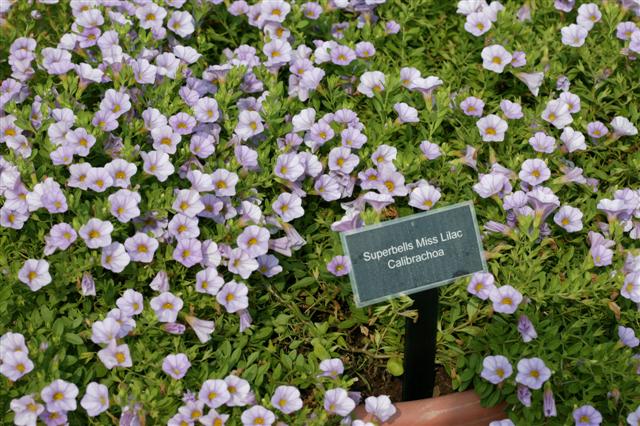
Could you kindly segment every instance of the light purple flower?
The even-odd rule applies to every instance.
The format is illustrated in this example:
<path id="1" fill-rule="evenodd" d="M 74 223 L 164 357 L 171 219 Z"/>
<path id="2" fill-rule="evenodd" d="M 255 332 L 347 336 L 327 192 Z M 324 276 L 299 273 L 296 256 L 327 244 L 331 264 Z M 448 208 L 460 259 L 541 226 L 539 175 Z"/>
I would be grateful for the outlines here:
<path id="1" fill-rule="evenodd" d="M 43 401 L 46 405 L 46 409 L 51 412 L 70 411 L 76 410 L 77 406 L 76 398 L 79 392 L 77 387 L 75 384 L 59 379 L 58 379 L 43 388 L 40 394 Z"/>
<path id="2" fill-rule="evenodd" d="M 495 141 L 500 142 L 504 140 L 505 133 L 508 128 L 507 122 L 496 115 L 490 114 L 478 120 L 476 124 L 483 141 L 488 142 L 493 142 Z"/>
<path id="3" fill-rule="evenodd" d="M 637 407 L 635 411 L 630 413 L 627 417 L 626 420 L 629 425 L 630 426 L 637 426 L 640 422 L 640 406 Z"/>
<path id="4" fill-rule="evenodd" d="M 10 406 L 11 410 L 15 413 L 14 420 L 14 424 L 23 426 L 32 425 L 36 425 L 38 416 L 44 411 L 44 406 L 38 403 L 34 398 L 34 394 L 30 394 L 16 399 L 11 399 Z"/>
<path id="5" fill-rule="evenodd" d="M 234 375 L 228 375 L 224 380 L 227 385 L 227 389 L 230 395 L 230 399 L 226 404 L 228 407 L 241 406 L 247 405 L 250 401 L 252 397 L 252 393 L 248 381 L 245 380 Z"/>
<path id="6" fill-rule="evenodd" d="M 591 30 L 596 22 L 599 22 L 602 16 L 597 5 L 593 3 L 586 3 L 581 5 L 578 9 L 578 15 L 576 20 L 578 25 L 579 25 L 587 30 Z"/>
<path id="7" fill-rule="evenodd" d="M 466 20 L 464 27 L 466 31 L 477 37 L 478 37 L 490 30 L 492 24 L 490 20 L 485 13 L 481 12 L 475 12 L 467 15 Z"/>
<path id="8" fill-rule="evenodd" d="M 128 188 L 131 184 L 130 179 L 136 174 L 137 170 L 137 166 L 134 164 L 122 159 L 117 158 L 107 164 L 106 163 L 104 167 L 111 177 L 113 182 L 112 186 L 123 188 Z"/>
<path id="9" fill-rule="evenodd" d="M 551 173 L 545 161 L 540 159 L 528 159 L 524 161 L 521 167 L 519 174 L 519 178 L 524 181 L 533 186 L 539 185 L 549 179 Z"/>
<path id="10" fill-rule="evenodd" d="M 441 197 L 441 194 L 439 190 L 433 186 L 427 183 L 418 186 L 413 189 L 410 194 L 410 199 L 408 204 L 413 207 L 423 210 L 431 210 Z"/>
<path id="11" fill-rule="evenodd" d="M 289 193 L 281 193 L 271 207 L 281 217 L 284 222 L 289 222 L 304 215 L 304 210 L 302 207 L 302 199 L 298 195 Z"/>
<path id="12" fill-rule="evenodd" d="M 360 82 L 357 88 L 358 91 L 364 95 L 370 98 L 374 97 L 376 93 L 378 93 L 384 90 L 385 76 L 382 72 L 378 71 L 372 71 L 363 73 L 360 77 Z"/>
<path id="13" fill-rule="evenodd" d="M 481 373 L 481 377 L 493 384 L 498 384 L 500 383 L 512 375 L 513 370 L 511 365 L 507 358 L 501 355 L 497 355 L 493 356 L 488 356 L 483 359 L 483 369 Z"/>
<path id="14" fill-rule="evenodd" d="M 583 27 L 579 25 L 573 24 L 569 24 L 571 25 L 561 28 L 562 42 L 565 45 L 573 47 L 580 47 L 583 45 L 588 34 L 588 30 Z"/>
<path id="15" fill-rule="evenodd" d="M 419 122 L 418 113 L 417 109 L 403 102 L 394 104 L 394 109 L 398 115 L 398 121 L 401 123 L 412 123 Z"/>
<path id="16" fill-rule="evenodd" d="M 580 150 L 586 150 L 587 147 L 585 141 L 585 137 L 581 132 L 573 130 L 571 127 L 565 127 L 562 134 L 561 134 L 560 138 L 564 145 L 564 148 L 570 153 Z"/>
<path id="17" fill-rule="evenodd" d="M 582 221 L 583 213 L 579 209 L 569 206 L 562 206 L 554 216 L 554 221 L 557 225 L 562 227 L 568 232 L 576 232 L 582 230 L 583 226 Z"/>
<path id="18" fill-rule="evenodd" d="M 218 379 L 213 380 L 206 380 L 202 385 L 198 395 L 199 400 L 205 403 L 209 408 L 215 409 L 225 404 L 229 400 L 230 396 L 225 381 Z"/>
<path id="19" fill-rule="evenodd" d="M 276 388 L 271 400 L 272 406 L 285 414 L 290 414 L 301 409 L 303 405 L 299 390 L 293 386 L 289 386 L 281 385 Z"/>
<path id="20" fill-rule="evenodd" d="M 572 415 L 576 426 L 599 426 L 602 421 L 602 417 L 599 411 L 590 405 L 583 405 L 573 411 Z"/>
<path id="21" fill-rule="evenodd" d="M 247 279 L 251 274 L 254 271 L 258 269 L 258 262 L 244 250 L 241 248 L 237 248 L 232 250 L 229 254 L 229 259 L 227 267 L 230 272 L 240 275 L 243 279 Z"/>
<path id="22" fill-rule="evenodd" d="M 246 285 L 242 283 L 238 283 L 234 281 L 229 281 L 219 291 L 216 296 L 216 300 L 230 313 L 237 312 L 248 307 L 248 289 Z"/>
<path id="23" fill-rule="evenodd" d="M 557 415 L 555 400 L 553 394 L 552 390 L 549 388 L 545 388 L 543 395 L 543 412 L 545 417 L 556 417 Z"/>
<path id="24" fill-rule="evenodd" d="M 242 412 L 241 416 L 241 420 L 244 426 L 257 426 L 261 425 L 270 426 L 275 422 L 276 418 L 274 413 L 260 405 L 255 405 L 250 408 Z"/>
<path id="25" fill-rule="evenodd" d="M 491 291 L 495 289 L 495 281 L 494 277 L 491 273 L 485 272 L 478 272 L 473 274 L 467 287 L 468 292 L 474 295 L 482 300 L 488 300 Z"/>
<path id="26" fill-rule="evenodd" d="M 108 199 L 110 206 L 110 211 L 112 215 L 122 223 L 126 223 L 140 215 L 138 204 L 141 200 L 140 196 L 137 192 L 133 192 L 125 189 L 121 189 L 109 196 Z"/>
<path id="27" fill-rule="evenodd" d="M 438 145 L 427 140 L 423 140 L 420 145 L 420 149 L 424 156 L 429 160 L 434 160 L 438 158 L 442 155 L 442 151 Z"/>
<path id="28" fill-rule="evenodd" d="M 0 373 L 12 382 L 15 382 L 33 370 L 34 366 L 33 362 L 29 358 L 26 352 L 22 351 L 10 351 L 2 354 L 2 364 L 0 364 Z"/>
<path id="29" fill-rule="evenodd" d="M 551 377 L 551 371 L 540 358 L 534 358 L 524 358 L 519 361 L 517 365 L 518 372 L 516 376 L 516 382 L 526 386 L 531 389 L 540 389 L 544 383 Z"/>
<path id="30" fill-rule="evenodd" d="M 459 105 L 465 115 L 470 116 L 482 117 L 482 115 L 485 104 L 482 100 L 476 97 L 470 96 L 462 101 Z"/>
<path id="31" fill-rule="evenodd" d="M 607 128 L 602 122 L 597 121 L 593 122 L 590 122 L 587 126 L 587 134 L 593 138 L 598 139 L 608 134 L 609 133 Z"/>
<path id="32" fill-rule="evenodd" d="M 504 47 L 500 45 L 495 44 L 486 47 L 482 50 L 481 54 L 483 61 L 483 68 L 498 73 L 502 73 L 504 69 L 512 60 L 512 56 Z"/>
<path id="33" fill-rule="evenodd" d="M 196 103 L 193 108 L 195 118 L 199 121 L 203 123 L 212 123 L 217 121 L 219 117 L 219 109 L 217 101 L 213 98 L 209 97 L 201 97 Z"/>
<path id="34" fill-rule="evenodd" d="M 177 241 L 176 246 L 173 252 L 173 259 L 177 261 L 186 267 L 189 268 L 202 261 L 202 246 L 200 241 L 196 239 L 182 239 Z"/>
<path id="35" fill-rule="evenodd" d="M 626 117 L 616 116 L 611 122 L 610 124 L 614 131 L 614 135 L 618 138 L 622 136 L 633 136 L 639 133 L 637 129 Z M 636 31 L 633 36 L 638 35 L 639 43 L 640 45 L 640 31 Z"/>
<path id="36" fill-rule="evenodd" d="M 352 153 L 350 149 L 345 147 L 337 147 L 332 149 L 329 153 L 328 165 L 330 170 L 335 171 L 339 171 L 343 173 L 348 174 L 352 172 L 359 163 L 360 160 L 358 156 Z"/>
<path id="37" fill-rule="evenodd" d="M 523 117 L 522 108 L 520 104 L 512 102 L 508 100 L 502 100 L 500 103 L 500 107 L 502 111 L 507 119 L 518 119 Z"/>
<path id="38" fill-rule="evenodd" d="M 529 144 L 532 146 L 535 151 L 545 153 L 552 153 L 555 149 L 555 138 L 552 137 L 541 131 L 534 134 L 529 140 Z"/>
<path id="39" fill-rule="evenodd" d="M 352 61 L 356 59 L 356 54 L 352 49 L 347 46 L 339 45 L 331 50 L 330 53 L 332 62 L 337 65 L 344 66 L 349 65 Z"/>
<path id="40" fill-rule="evenodd" d="M 532 403 L 532 395 L 531 391 L 527 386 L 520 384 L 518 384 L 516 392 L 517 397 L 520 402 L 526 407 L 531 407 Z"/>
<path id="41" fill-rule="evenodd" d="M 175 322 L 179 312 L 183 308 L 183 303 L 182 299 L 169 292 L 164 292 L 157 296 L 151 299 L 150 304 L 160 322 Z"/>
<path id="42" fill-rule="evenodd" d="M 220 168 L 215 170 L 212 174 L 212 180 L 215 187 L 215 192 L 217 196 L 232 196 L 236 194 L 235 186 L 238 181 L 238 177 L 236 174 L 225 169 Z"/>
<path id="43" fill-rule="evenodd" d="M 479 194 L 483 198 L 487 198 L 500 193 L 506 188 L 511 188 L 511 186 L 508 179 L 505 175 L 496 173 L 486 174 L 480 175 L 480 179 L 478 183 L 473 186 L 474 191 Z"/>
<path id="44" fill-rule="evenodd" d="M 176 380 L 183 378 L 186 374 L 191 365 L 190 361 L 184 353 L 179 353 L 177 354 L 171 354 L 166 356 L 163 361 L 162 366 L 162 370 L 171 377 Z"/>
<path id="45" fill-rule="evenodd" d="M 296 153 L 288 153 L 278 156 L 274 170 L 275 175 L 283 179 L 294 182 L 304 174 L 305 169 Z"/>
<path id="46" fill-rule="evenodd" d="M 640 339 L 637 338 L 633 329 L 629 327 L 625 327 L 620 325 L 618 328 L 618 335 L 620 340 L 624 345 L 629 347 L 634 348 L 640 345 Z"/>
<path id="47" fill-rule="evenodd" d="M 45 260 L 27 259 L 18 273 L 18 279 L 29 286 L 32 291 L 36 291 L 49 284 L 52 280 L 49 271 L 49 263 Z"/>
<path id="48" fill-rule="evenodd" d="M 79 233 L 80 237 L 85 241 L 87 247 L 94 249 L 108 246 L 111 242 L 111 233 L 113 230 L 113 226 L 110 222 L 101 220 L 96 218 L 91 218 L 85 225 L 80 228 Z"/>
<path id="49" fill-rule="evenodd" d="M 341 416 L 347 416 L 352 412 L 356 404 L 348 395 L 347 391 L 341 388 L 326 390 L 324 398 L 324 409 L 330 414 L 335 414 Z"/>
<path id="50" fill-rule="evenodd" d="M 144 307 L 142 294 L 132 289 L 126 289 L 122 296 L 116 300 L 116 304 L 121 311 L 126 315 L 130 317 L 142 313 Z"/>
<path id="51" fill-rule="evenodd" d="M 523 299 L 523 297 L 521 293 L 510 285 L 505 285 L 492 289 L 489 294 L 489 297 L 493 303 L 493 308 L 495 312 L 510 314 L 514 313 Z"/>
<path id="52" fill-rule="evenodd" d="M 164 182 L 175 170 L 173 165 L 171 164 L 169 155 L 167 153 L 158 151 L 151 151 L 149 152 L 141 152 L 140 154 L 143 160 L 143 170 L 147 173 L 156 177 L 160 182 Z"/>
<path id="53" fill-rule="evenodd" d="M 573 119 L 570 113 L 568 104 L 564 101 L 560 99 L 556 99 L 548 102 L 541 116 L 544 120 L 550 123 L 557 128 L 561 129 L 565 127 L 571 123 Z"/>
<path id="54" fill-rule="evenodd" d="M 154 254 L 159 245 L 158 241 L 155 238 L 149 237 L 146 233 L 138 232 L 133 236 L 126 239 L 124 245 L 132 261 L 145 263 L 149 263 L 153 260 Z"/>
<path id="55" fill-rule="evenodd" d="M 102 248 L 101 264 L 104 268 L 116 273 L 121 273 L 130 262 L 130 257 L 121 243 L 115 242 Z"/>
<path id="56" fill-rule="evenodd" d="M 175 154 L 178 145 L 181 141 L 181 135 L 173 130 L 171 126 L 166 125 L 153 128 L 151 131 L 151 136 L 153 139 L 153 148 L 158 151 L 166 153 L 170 155 Z"/>
<path id="57" fill-rule="evenodd" d="M 612 250 L 602 245 L 595 245 L 590 248 L 590 253 L 595 266 L 607 266 L 612 263 L 613 255 L 614 254 Z"/>
<path id="58" fill-rule="evenodd" d="M 349 258 L 345 256 L 338 255 L 333 257 L 329 263 L 327 264 L 327 268 L 329 272 L 336 276 L 342 276 L 347 275 L 350 271 L 351 267 L 350 266 Z"/>
<path id="59" fill-rule="evenodd" d="M 109 401 L 108 388 L 104 385 L 96 382 L 92 382 L 87 385 L 86 392 L 79 404 L 87 411 L 87 414 L 91 417 L 97 416 L 109 408 Z"/>
<path id="60" fill-rule="evenodd" d="M 268 244 L 270 237 L 269 231 L 265 228 L 253 225 L 249 226 L 238 236 L 237 241 L 238 246 L 250 256 L 255 258 L 256 257 L 267 253 L 268 249 Z"/>
<path id="61" fill-rule="evenodd" d="M 167 28 L 169 29 L 181 37 L 186 37 L 193 33 L 195 29 L 194 24 L 194 19 L 191 14 L 185 11 L 174 11 L 171 15 L 167 23 Z"/>

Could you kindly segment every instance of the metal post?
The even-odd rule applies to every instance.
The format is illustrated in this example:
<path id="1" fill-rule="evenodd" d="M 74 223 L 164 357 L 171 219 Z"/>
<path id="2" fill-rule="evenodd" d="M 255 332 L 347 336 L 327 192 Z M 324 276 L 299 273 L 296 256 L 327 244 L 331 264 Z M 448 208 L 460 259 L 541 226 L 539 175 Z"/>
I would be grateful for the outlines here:
<path id="1" fill-rule="evenodd" d="M 406 319 L 403 389 L 403 400 L 408 401 L 432 397 L 435 380 L 435 364 L 438 308 L 438 287 L 413 295 L 414 302 L 413 306 L 418 312 L 418 318 L 416 322 L 410 319 Z"/>

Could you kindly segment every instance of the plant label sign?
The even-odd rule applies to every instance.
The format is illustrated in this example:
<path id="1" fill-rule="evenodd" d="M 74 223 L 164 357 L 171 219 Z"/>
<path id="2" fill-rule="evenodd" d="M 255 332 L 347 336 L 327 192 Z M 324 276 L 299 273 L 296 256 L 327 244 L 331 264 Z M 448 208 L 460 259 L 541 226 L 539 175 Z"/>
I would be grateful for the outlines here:
<path id="1" fill-rule="evenodd" d="M 344 232 L 340 236 L 345 254 L 351 261 L 350 279 L 357 306 L 362 307 L 400 295 L 406 295 L 444 285 L 456 279 L 487 269 L 475 214 L 472 202 L 464 202 L 442 208 Z"/>

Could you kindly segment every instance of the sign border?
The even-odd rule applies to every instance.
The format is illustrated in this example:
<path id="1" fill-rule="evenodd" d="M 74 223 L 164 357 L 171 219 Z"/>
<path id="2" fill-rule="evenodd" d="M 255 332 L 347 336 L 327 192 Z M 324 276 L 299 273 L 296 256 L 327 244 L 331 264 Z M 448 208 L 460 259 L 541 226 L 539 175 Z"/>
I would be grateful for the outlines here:
<path id="1" fill-rule="evenodd" d="M 466 201 L 419 213 L 413 214 L 403 217 L 385 221 L 346 231 L 340 232 L 340 238 L 344 253 L 348 258 L 351 263 L 351 257 L 346 239 L 347 236 L 388 226 L 412 220 L 418 219 L 462 207 L 468 207 L 471 214 L 474 227 L 476 234 L 476 239 L 481 258 L 482 270 L 463 275 L 396 293 L 389 295 L 380 297 L 362 302 L 359 295 L 358 288 L 353 269 L 350 264 L 349 277 L 356 305 L 359 309 L 360 308 L 391 299 L 403 295 L 408 295 L 442 286 L 446 284 L 482 271 L 487 272 L 487 265 L 481 238 L 473 201 Z"/>

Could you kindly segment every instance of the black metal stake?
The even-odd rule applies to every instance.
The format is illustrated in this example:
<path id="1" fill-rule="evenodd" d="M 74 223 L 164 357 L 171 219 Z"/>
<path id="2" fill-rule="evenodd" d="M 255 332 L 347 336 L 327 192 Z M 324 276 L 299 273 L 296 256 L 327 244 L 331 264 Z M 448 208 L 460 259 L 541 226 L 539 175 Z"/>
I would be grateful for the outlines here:
<path id="1" fill-rule="evenodd" d="M 435 380 L 435 364 L 438 308 L 438 287 L 413 295 L 414 302 L 413 307 L 418 310 L 418 318 L 415 323 L 410 319 L 406 319 L 403 388 L 403 400 L 408 401 L 432 397 Z"/>

